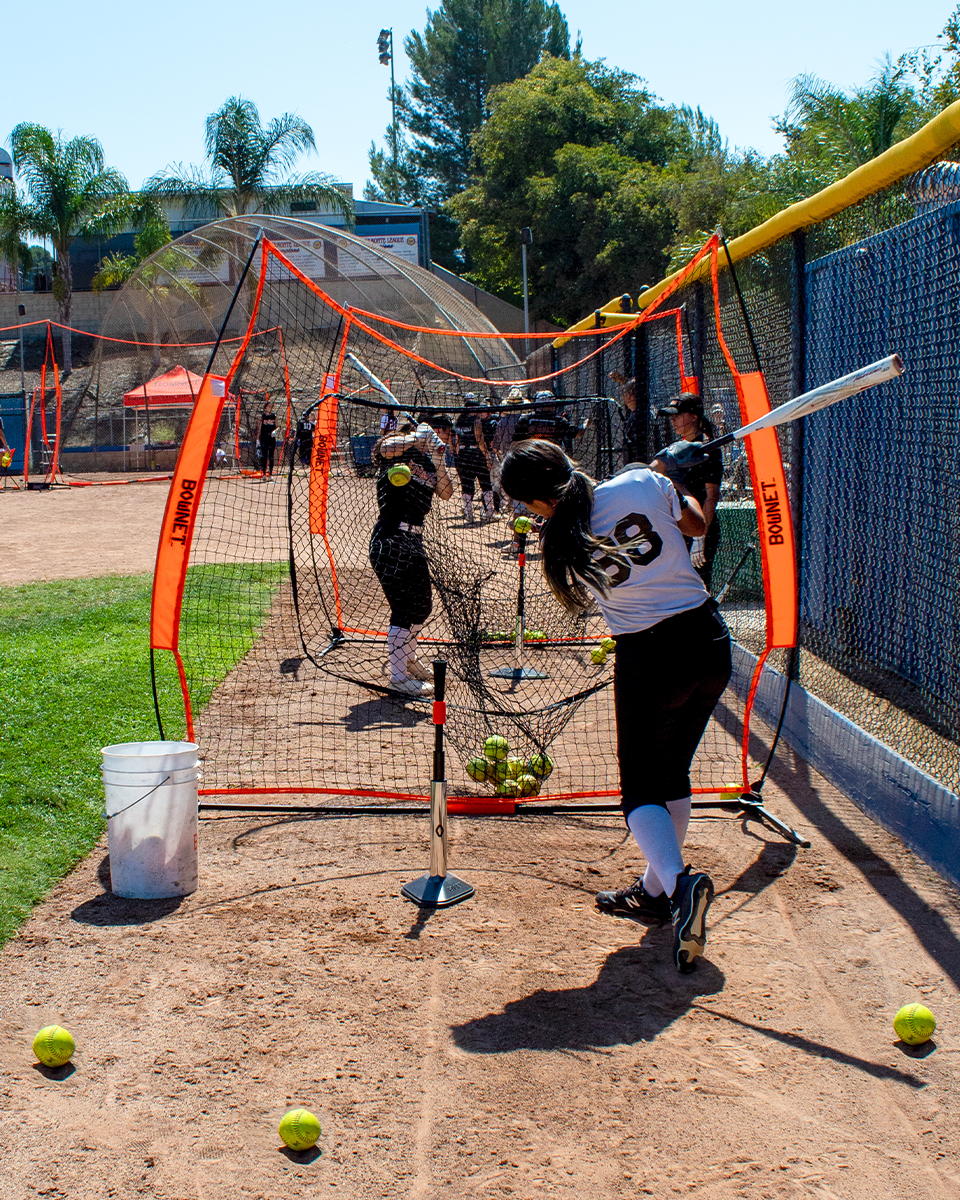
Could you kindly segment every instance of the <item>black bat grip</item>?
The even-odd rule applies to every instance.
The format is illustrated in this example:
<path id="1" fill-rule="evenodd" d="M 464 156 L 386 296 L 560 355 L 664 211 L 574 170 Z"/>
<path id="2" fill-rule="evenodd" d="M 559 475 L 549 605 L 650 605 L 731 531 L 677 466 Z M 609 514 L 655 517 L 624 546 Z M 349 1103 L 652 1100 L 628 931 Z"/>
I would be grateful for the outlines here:
<path id="1" fill-rule="evenodd" d="M 447 665 L 446 660 L 438 659 L 433 660 L 434 684 L 434 696 L 436 700 L 442 702 L 445 698 L 445 688 Z"/>
<path id="2" fill-rule="evenodd" d="M 447 662 L 441 659 L 435 659 L 433 663 L 434 679 L 434 719 L 435 739 L 433 759 L 433 781 L 440 782 L 445 779 L 444 732 L 445 716 L 445 707 L 444 703 Z"/>
<path id="3" fill-rule="evenodd" d="M 735 439 L 735 433 L 729 433 L 702 444 L 699 448 L 701 453 L 705 455 L 722 448 L 732 443 Z"/>

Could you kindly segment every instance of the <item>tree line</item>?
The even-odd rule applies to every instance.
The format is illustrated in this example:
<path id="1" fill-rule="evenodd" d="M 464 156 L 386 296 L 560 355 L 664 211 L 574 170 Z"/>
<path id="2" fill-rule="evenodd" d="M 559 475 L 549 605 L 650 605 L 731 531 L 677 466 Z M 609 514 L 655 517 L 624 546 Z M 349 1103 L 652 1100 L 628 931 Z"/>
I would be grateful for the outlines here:
<path id="1" fill-rule="evenodd" d="M 571 48 L 567 24 L 558 6 L 538 0 L 445 0 L 403 44 L 410 63 L 410 81 L 394 93 L 398 127 L 386 130 L 390 153 L 372 145 L 366 198 L 429 205 L 437 210 L 430 227 L 433 258 L 444 266 L 514 303 L 521 299 L 520 229 L 532 228 L 531 314 L 566 325 L 619 292 L 636 292 L 688 260 L 717 224 L 734 237 L 884 152 L 960 96 L 960 4 L 949 18 L 934 48 L 885 59 L 865 85 L 845 91 L 808 74 L 794 79 L 786 111 L 774 124 L 784 141 L 783 152 L 770 156 L 730 147 L 714 120 L 693 106 L 664 106 L 637 75 L 586 58 L 579 42 Z"/>
<path id="2" fill-rule="evenodd" d="M 387 127 L 388 152 L 371 145 L 368 198 L 431 208 L 431 251 L 436 262 L 512 302 L 521 300 L 520 229 L 534 230 L 530 299 L 532 316 L 565 326 L 619 292 L 636 293 L 688 259 L 718 223 L 734 237 L 882 153 L 960 96 L 960 4 L 951 15 L 933 48 L 886 59 L 864 86 L 844 91 L 810 75 L 795 79 L 786 111 L 776 124 L 785 148 L 773 157 L 730 147 L 715 122 L 699 108 L 663 105 L 638 76 L 585 57 L 579 40 L 573 47 L 560 6 L 540 0 L 446 0 L 403 42 L 411 67 L 409 82 L 393 93 L 398 125 Z M 234 96 L 206 119 L 204 166 L 169 165 L 133 193 L 121 173 L 107 166 L 100 142 L 88 137 L 65 138 L 37 124 L 21 123 L 9 139 L 19 186 L 0 188 L 0 257 L 27 272 L 39 257 L 30 235 L 52 242 L 54 287 L 61 323 L 70 325 L 72 286 L 69 251 L 74 239 L 135 229 L 135 254 L 107 256 L 94 279 L 95 287 L 115 286 L 171 240 L 162 202 L 174 200 L 197 215 L 287 212 L 291 203 L 310 202 L 353 218 L 347 193 L 329 173 L 293 171 L 299 155 L 316 148 L 312 128 L 289 112 L 264 124 L 251 100 Z M 69 336 L 64 336 L 64 368 L 71 367 Z"/>

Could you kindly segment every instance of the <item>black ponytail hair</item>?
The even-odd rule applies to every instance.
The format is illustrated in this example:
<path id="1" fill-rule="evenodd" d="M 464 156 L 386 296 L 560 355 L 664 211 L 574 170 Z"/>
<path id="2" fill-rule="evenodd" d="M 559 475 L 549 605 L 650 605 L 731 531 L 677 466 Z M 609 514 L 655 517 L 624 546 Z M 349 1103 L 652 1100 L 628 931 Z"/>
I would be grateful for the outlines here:
<path id="1" fill-rule="evenodd" d="M 558 501 L 554 513 L 546 522 L 541 533 L 542 565 L 549 588 L 564 608 L 577 615 L 593 606 L 594 598 L 586 585 L 603 594 L 610 588 L 610 579 L 593 557 L 598 548 L 613 558 L 609 545 L 593 537 L 591 526 L 595 481 L 577 468 L 561 449 L 552 442 L 530 439 L 515 444 L 502 461 L 500 476 L 501 487 L 512 499 L 525 503 L 532 501 Z"/>

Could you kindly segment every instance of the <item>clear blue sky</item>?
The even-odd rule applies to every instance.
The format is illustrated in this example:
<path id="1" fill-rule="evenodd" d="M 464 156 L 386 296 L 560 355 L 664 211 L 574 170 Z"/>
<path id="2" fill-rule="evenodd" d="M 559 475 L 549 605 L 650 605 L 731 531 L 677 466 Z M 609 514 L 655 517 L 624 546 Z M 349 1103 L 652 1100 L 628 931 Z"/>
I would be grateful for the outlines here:
<path id="1" fill-rule="evenodd" d="M 362 0 L 261 2 L 196 0 L 185 6 L 146 8 L 115 0 L 34 0 L 10 0 L 2 22 L 6 69 L 0 105 L 0 138 L 6 145 L 13 125 L 26 120 L 101 139 L 109 164 L 123 170 L 133 187 L 169 162 L 201 163 L 204 117 L 231 94 L 242 93 L 255 101 L 264 120 L 289 110 L 300 114 L 314 126 L 319 151 L 302 165 L 329 171 L 363 191 L 370 139 L 381 139 L 390 116 L 387 98 L 389 71 L 377 63 L 376 37 L 380 27 L 392 25 L 396 34 L 398 79 L 405 74 L 402 36 L 426 23 L 425 0 Z M 844 88 L 867 80 L 882 55 L 933 43 L 955 6 L 950 0 L 809 0 L 804 6 L 746 0 L 569 0 L 560 2 L 574 38 L 580 30 L 585 55 L 641 75 L 665 102 L 699 105 L 716 119 L 729 142 L 770 153 L 780 148 L 770 119 L 784 110 L 791 78 L 810 71 Z"/>

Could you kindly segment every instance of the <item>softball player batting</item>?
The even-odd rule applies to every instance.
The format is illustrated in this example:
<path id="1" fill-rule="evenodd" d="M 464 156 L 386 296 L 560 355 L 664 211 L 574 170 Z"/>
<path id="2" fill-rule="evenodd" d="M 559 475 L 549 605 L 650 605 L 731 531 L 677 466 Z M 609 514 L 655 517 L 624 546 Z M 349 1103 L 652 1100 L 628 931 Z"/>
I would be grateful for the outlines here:
<path id="1" fill-rule="evenodd" d="M 645 874 L 623 890 L 599 892 L 595 903 L 604 912 L 652 925 L 674 924 L 674 963 L 683 974 L 691 971 L 706 942 L 706 914 L 715 892 L 710 877 L 683 865 L 682 849 L 691 813 L 690 768 L 694 753 L 731 673 L 730 635 L 715 603 L 691 564 L 684 537 L 702 537 L 706 526 L 700 506 L 683 485 L 638 465 L 599 485 L 579 470 L 556 444 L 529 439 L 515 445 L 502 463 L 501 482 L 505 493 L 547 519 L 541 533 L 542 566 L 551 591 L 568 611 L 584 611 L 596 600 L 616 642 L 614 686 L 622 806 L 626 822 L 648 863 Z"/>
<path id="2" fill-rule="evenodd" d="M 373 459 L 378 468 L 377 491 L 379 518 L 372 532 L 369 547 L 369 559 L 391 608 L 387 642 L 390 689 L 406 696 L 423 697 L 433 693 L 429 669 L 416 659 L 417 636 L 432 610 L 432 588 L 422 535 L 424 522 L 436 494 L 442 501 L 451 497 L 454 488 L 443 463 L 451 433 L 451 422 L 445 417 L 434 418 L 435 428 L 428 424 L 417 425 L 407 413 L 399 413 L 396 431 L 381 439 L 374 448 Z M 404 473 L 391 479 L 390 469 L 405 467 Z"/>

